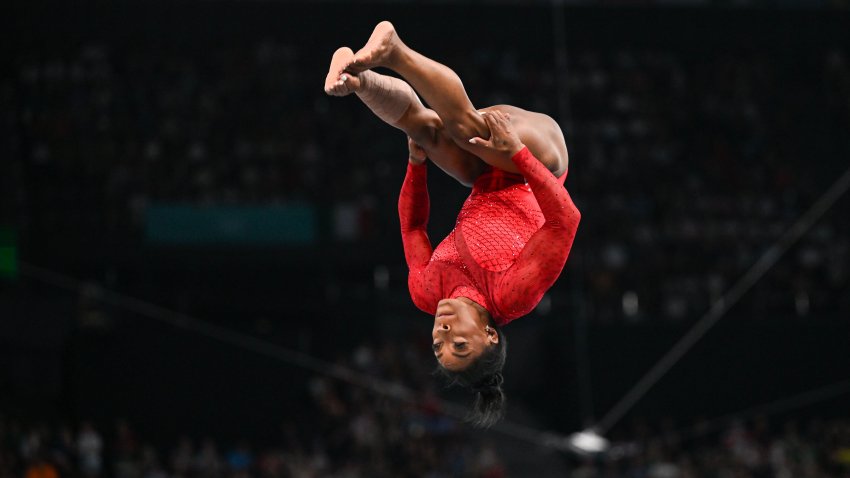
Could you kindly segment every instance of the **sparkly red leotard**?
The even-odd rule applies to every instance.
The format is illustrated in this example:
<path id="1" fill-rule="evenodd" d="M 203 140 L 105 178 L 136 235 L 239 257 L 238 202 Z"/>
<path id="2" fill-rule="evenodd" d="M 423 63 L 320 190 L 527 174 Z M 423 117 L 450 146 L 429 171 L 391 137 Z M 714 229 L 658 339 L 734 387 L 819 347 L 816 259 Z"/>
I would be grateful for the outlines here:
<path id="1" fill-rule="evenodd" d="M 536 159 L 526 147 L 512 158 L 522 175 L 491 169 L 477 179 L 459 214 L 454 230 L 433 250 L 426 231 L 429 214 L 429 199 L 427 185 L 427 165 L 409 165 L 399 200 L 399 211 L 405 255 L 410 271 L 408 283 L 412 299 L 418 308 L 433 315 L 440 299 L 463 297 L 471 299 L 489 311 L 498 325 L 503 325 L 530 312 L 561 273 L 570 251 L 581 216 L 563 185 L 566 175 L 557 178 Z"/>

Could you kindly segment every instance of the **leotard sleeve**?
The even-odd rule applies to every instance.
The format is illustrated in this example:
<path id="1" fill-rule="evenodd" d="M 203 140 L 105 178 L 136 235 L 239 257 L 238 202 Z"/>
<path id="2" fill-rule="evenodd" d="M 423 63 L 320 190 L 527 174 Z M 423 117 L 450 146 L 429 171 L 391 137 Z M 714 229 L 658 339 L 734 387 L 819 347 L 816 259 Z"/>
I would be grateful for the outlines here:
<path id="1" fill-rule="evenodd" d="M 564 267 L 572 246 L 581 216 L 567 191 L 554 175 L 525 147 L 511 158 L 529 184 L 542 212 L 545 222 L 539 230 L 535 232 L 524 247 L 513 266 L 503 275 L 496 289 L 494 299 L 496 307 L 506 323 L 530 312 L 539 302 L 546 291 L 552 286 Z"/>
<path id="2" fill-rule="evenodd" d="M 411 297 L 418 308 L 431 314 L 430 305 L 436 301 L 431 296 L 436 289 L 428 286 L 426 268 L 430 261 L 433 251 L 427 232 L 427 226 L 429 217 L 430 201 L 427 186 L 427 168 L 426 164 L 416 165 L 408 163 L 407 171 L 400 193 L 398 208 L 403 246 L 406 260 L 409 270 L 408 285 Z"/>

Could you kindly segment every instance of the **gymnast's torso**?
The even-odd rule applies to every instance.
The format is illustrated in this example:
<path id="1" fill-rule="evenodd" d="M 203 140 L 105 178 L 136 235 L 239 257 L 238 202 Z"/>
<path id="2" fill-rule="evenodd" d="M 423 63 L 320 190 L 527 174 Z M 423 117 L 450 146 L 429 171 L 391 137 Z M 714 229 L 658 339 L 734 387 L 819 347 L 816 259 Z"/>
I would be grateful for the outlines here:
<path id="1" fill-rule="evenodd" d="M 412 298 L 417 307 L 430 314 L 434 314 L 440 299 L 466 297 L 478 303 L 490 312 L 498 325 L 503 325 L 518 317 L 517 310 L 527 311 L 531 300 L 536 307 L 535 294 L 520 298 L 521 304 L 513 303 L 516 295 L 504 290 L 516 281 L 512 270 L 530 239 L 545 223 L 544 215 L 530 186 L 522 175 L 508 172 L 495 168 L 489 168 L 476 181 L 458 216 L 454 230 L 437 246 L 425 268 L 411 269 L 409 284 Z M 538 266 L 556 268 L 558 274 L 563 265 L 555 261 L 548 264 L 544 262 Z M 566 176 L 565 172 L 560 178 L 553 178 L 552 185 L 562 188 Z M 525 277 L 525 281 L 534 281 L 536 277 Z"/>

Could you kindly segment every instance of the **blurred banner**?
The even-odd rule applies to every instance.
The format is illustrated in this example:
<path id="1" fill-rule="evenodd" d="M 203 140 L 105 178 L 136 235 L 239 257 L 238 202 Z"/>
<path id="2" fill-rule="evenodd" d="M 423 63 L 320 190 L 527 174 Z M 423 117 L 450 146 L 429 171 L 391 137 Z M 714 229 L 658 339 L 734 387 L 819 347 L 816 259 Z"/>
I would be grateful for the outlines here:
<path id="1" fill-rule="evenodd" d="M 8 228 L 0 227 L 0 278 L 13 279 L 17 278 L 18 267 L 17 262 L 17 249 L 16 234 L 14 230 Z"/>
<path id="2" fill-rule="evenodd" d="M 145 236 L 149 243 L 169 245 L 296 245 L 314 243 L 317 236 L 317 223 L 315 207 L 303 204 L 281 206 L 251 207 L 207 207 L 159 204 L 151 207 L 146 211 Z"/>

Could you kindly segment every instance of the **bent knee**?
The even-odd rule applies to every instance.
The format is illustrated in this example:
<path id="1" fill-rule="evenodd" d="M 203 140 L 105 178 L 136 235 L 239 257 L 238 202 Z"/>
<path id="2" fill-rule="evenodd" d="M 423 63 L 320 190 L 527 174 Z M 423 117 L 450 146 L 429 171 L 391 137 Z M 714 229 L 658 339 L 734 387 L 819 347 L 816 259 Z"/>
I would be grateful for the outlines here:
<path id="1" fill-rule="evenodd" d="M 412 128 L 406 131 L 412 140 L 417 144 L 427 150 L 428 150 L 438 147 L 439 141 L 440 129 L 430 125 L 423 125 L 416 128 Z"/>

